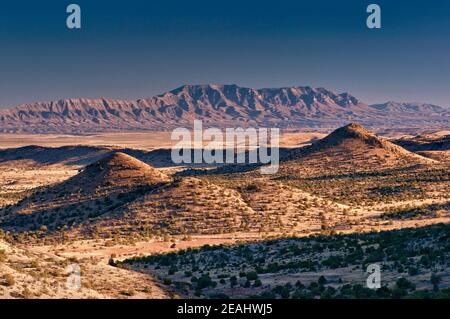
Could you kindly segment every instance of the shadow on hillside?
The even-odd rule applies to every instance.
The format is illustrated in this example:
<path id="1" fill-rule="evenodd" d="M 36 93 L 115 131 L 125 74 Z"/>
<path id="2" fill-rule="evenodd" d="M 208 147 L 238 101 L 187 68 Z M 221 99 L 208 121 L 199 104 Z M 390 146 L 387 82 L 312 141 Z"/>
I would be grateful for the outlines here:
<path id="1" fill-rule="evenodd" d="M 98 147 L 90 146 L 80 146 L 44 147 L 32 145 L 23 147 L 0 150 L 0 163 L 18 160 L 31 160 L 42 165 L 48 165 L 59 164 L 79 166 L 85 166 L 93 163 L 115 152 L 121 152 L 134 157 L 143 162 L 156 168 L 180 167 L 197 168 L 213 168 L 229 166 L 231 168 L 218 168 L 218 171 L 211 171 L 210 174 L 215 174 L 222 170 L 226 171 L 230 169 L 234 172 L 240 172 L 243 164 L 208 164 L 206 163 L 194 164 L 194 149 L 191 150 L 191 158 L 190 163 L 175 163 L 172 159 L 172 150 L 167 148 L 157 149 L 149 151 L 127 148 Z M 290 149 L 280 148 L 279 151 L 281 159 L 290 152 Z M 245 151 L 245 162 L 248 163 L 249 152 Z M 234 162 L 237 163 L 237 153 L 234 154 Z M 255 168 L 253 164 L 251 169 Z"/>
<path id="2" fill-rule="evenodd" d="M 23 147 L 0 150 L 0 163 L 18 160 L 33 160 L 39 164 L 48 165 L 63 163 L 69 165 L 87 165 L 100 159 L 108 154 L 111 151 L 105 148 L 85 146 L 66 146 L 55 148 L 36 146 L 32 145 Z"/>
<path id="3" fill-rule="evenodd" d="M 365 178 L 370 177 L 384 177 L 402 173 L 406 174 L 410 172 L 414 172 L 422 166 L 418 164 L 413 166 L 394 168 L 395 169 L 389 168 L 389 169 L 369 171 L 359 172 L 351 172 L 339 174 L 330 174 L 318 176 L 310 177 L 306 177 L 302 179 L 313 181 L 323 181 L 337 179 Z"/>
<path id="4" fill-rule="evenodd" d="M 444 211 L 450 214 L 450 201 L 443 203 L 439 203 L 424 205 L 418 207 L 404 208 L 400 208 L 390 211 L 386 212 L 381 215 L 376 217 L 376 219 L 391 220 L 402 220 L 415 219 L 430 218 L 434 218 L 438 217 L 437 212 L 440 211 Z"/>
<path id="5" fill-rule="evenodd" d="M 168 183 L 159 183 L 161 184 L 143 186 L 129 191 L 121 192 L 113 192 L 95 197 L 91 197 L 83 199 L 75 198 L 71 201 L 67 201 L 64 193 L 47 201 L 39 201 L 43 192 L 52 192 L 57 186 L 41 189 L 14 205 L 4 207 L 1 211 L 0 229 L 7 231 L 23 232 L 24 231 L 37 231 L 44 225 L 46 229 L 46 234 L 50 234 L 59 230 L 76 227 L 82 225 L 86 226 L 107 214 L 112 213 L 118 208 L 137 199 L 142 196 L 158 190 Z M 26 205 L 33 204 L 44 204 L 43 207 L 38 207 L 28 214 L 20 214 L 21 209 Z M 45 206 L 52 203 L 59 203 L 53 207 Z"/>
<path id="6" fill-rule="evenodd" d="M 149 151 L 127 148 L 100 147 L 82 146 L 66 146 L 53 148 L 32 145 L 23 147 L 0 150 L 0 163 L 4 163 L 9 161 L 24 160 L 32 160 L 39 164 L 44 165 L 62 164 L 66 165 L 85 166 L 93 163 L 115 152 L 121 152 L 134 157 L 154 167 L 159 168 L 182 166 L 194 166 L 203 167 L 212 165 L 201 164 L 203 165 L 185 163 L 177 164 L 172 161 L 171 154 L 171 149 L 157 149 Z M 193 153 L 191 157 L 193 163 Z"/>

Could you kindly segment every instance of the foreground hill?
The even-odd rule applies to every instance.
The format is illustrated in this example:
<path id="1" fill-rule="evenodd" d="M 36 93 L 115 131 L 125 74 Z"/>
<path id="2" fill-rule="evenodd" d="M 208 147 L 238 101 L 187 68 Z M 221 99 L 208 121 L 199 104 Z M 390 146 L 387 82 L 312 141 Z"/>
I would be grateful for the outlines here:
<path id="1" fill-rule="evenodd" d="M 450 120 L 448 110 L 438 106 L 411 104 L 368 105 L 348 93 L 338 94 L 324 88 L 296 87 L 269 89 L 254 89 L 241 87 L 234 85 L 187 85 L 155 97 L 133 101 L 105 99 L 73 99 L 26 104 L 0 111 L 0 132 L 57 133 L 79 133 L 109 131 L 144 130 L 166 130 L 181 126 L 191 126 L 194 119 L 203 120 L 206 126 L 254 126 L 258 125 L 284 127 L 335 127 L 351 121 L 358 121 L 366 125 L 382 127 L 391 126 L 411 126 L 448 127 Z"/>
<path id="2" fill-rule="evenodd" d="M 109 212 L 122 204 L 135 198 L 146 191 L 168 182 L 172 179 L 148 165 L 126 154 L 118 152 L 109 155 L 105 158 L 87 166 L 83 171 L 64 182 L 35 192 L 32 196 L 24 199 L 16 205 L 4 207 L 1 212 L 2 227 L 7 229 L 24 230 L 35 230 L 39 229 L 52 231 L 77 225 L 87 222 L 91 219 Z"/>
<path id="3" fill-rule="evenodd" d="M 98 236 L 109 237 L 121 235 L 128 237 L 149 237 L 166 234 L 209 234 L 230 233 L 235 231 L 248 229 L 259 218 L 241 198 L 239 193 L 195 178 L 176 179 L 176 181 L 152 167 L 124 153 L 115 152 L 96 162 L 85 167 L 80 173 L 61 183 L 37 191 L 17 204 L 4 207 L 0 212 L 1 228 L 5 230 L 22 231 L 37 231 L 39 235 L 51 234 L 61 231 L 75 231 L 82 235 L 90 238 Z"/>

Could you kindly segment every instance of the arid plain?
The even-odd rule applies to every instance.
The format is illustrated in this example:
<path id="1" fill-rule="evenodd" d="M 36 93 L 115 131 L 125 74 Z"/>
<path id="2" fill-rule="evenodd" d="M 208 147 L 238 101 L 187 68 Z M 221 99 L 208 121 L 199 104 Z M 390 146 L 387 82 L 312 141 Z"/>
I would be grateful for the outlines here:
<path id="1" fill-rule="evenodd" d="M 3 236 L 0 259 L 2 279 L 0 294 L 6 298 L 130 298 L 223 297 L 323 298 L 420 296 L 424 294 L 445 294 L 450 284 L 448 245 L 450 215 L 449 202 L 450 187 L 448 135 L 443 131 L 417 136 L 392 134 L 390 140 L 379 137 L 356 123 L 333 131 L 305 132 L 294 130 L 283 131 L 280 144 L 282 161 L 277 175 L 261 175 L 259 171 L 244 166 L 237 170 L 226 166 L 208 169 L 173 165 L 170 159 L 170 134 L 166 132 L 92 134 L 84 136 L 50 135 L 2 135 L 0 155 L 0 224 Z M 384 295 L 372 295 L 365 287 L 365 267 L 370 261 L 383 265 Z M 73 290 L 67 284 L 68 266 L 74 264 L 81 268 L 81 288 Z M 416 229 L 421 238 L 410 248 Z"/>

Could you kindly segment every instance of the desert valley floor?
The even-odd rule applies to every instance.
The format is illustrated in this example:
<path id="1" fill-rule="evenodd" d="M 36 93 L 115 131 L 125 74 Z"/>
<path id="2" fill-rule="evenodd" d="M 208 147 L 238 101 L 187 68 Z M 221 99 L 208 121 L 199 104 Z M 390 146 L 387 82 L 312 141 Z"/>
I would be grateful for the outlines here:
<path id="1" fill-rule="evenodd" d="M 173 166 L 170 157 L 170 134 L 164 132 L 97 134 L 86 136 L 49 135 L 0 135 L 0 297 L 7 298 L 353 298 L 450 297 L 450 136 L 448 131 L 432 132 L 415 136 L 392 133 L 382 138 L 356 123 L 331 131 L 287 131 L 282 135 L 280 169 L 275 175 L 261 175 L 257 168 L 245 166 L 195 167 Z M 367 268 L 371 264 L 381 265 L 382 289 L 374 290 L 366 288 Z M 81 289 L 75 289 L 66 283 L 73 265 L 80 267 Z"/>

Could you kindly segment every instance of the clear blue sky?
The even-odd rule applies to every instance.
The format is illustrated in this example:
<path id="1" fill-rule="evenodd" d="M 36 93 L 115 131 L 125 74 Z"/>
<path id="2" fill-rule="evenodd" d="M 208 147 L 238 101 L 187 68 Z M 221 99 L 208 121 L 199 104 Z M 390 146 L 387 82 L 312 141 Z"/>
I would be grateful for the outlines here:
<path id="1" fill-rule="evenodd" d="M 421 1 L 409 0 L 372 1 L 354 0 L 336 1 L 314 0 L 307 1 L 297 0 L 248 1 L 242 0 L 213 1 L 130 0 L 126 1 L 86 0 L 3 1 L 0 6 L 0 107 L 9 107 L 20 103 L 75 97 L 139 98 L 152 96 L 175 88 L 183 84 L 216 83 L 236 84 L 255 88 L 305 85 L 326 87 L 340 92 L 347 91 L 369 103 L 390 100 L 430 102 L 450 107 L 450 0 Z M 67 30 L 65 7 L 71 3 L 78 3 L 82 9 L 82 30 Z M 382 8 L 382 30 L 369 30 L 366 26 L 366 5 L 377 2 Z"/>

